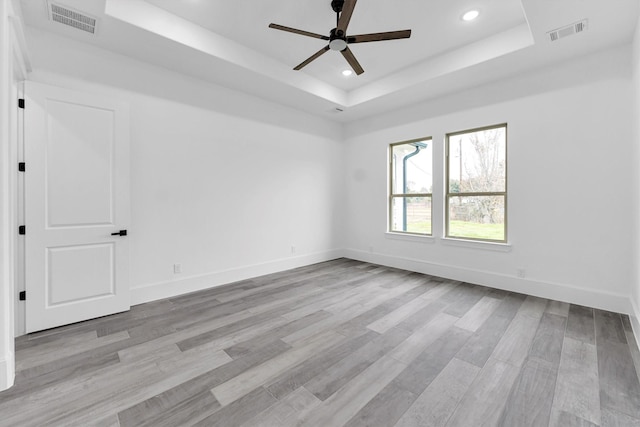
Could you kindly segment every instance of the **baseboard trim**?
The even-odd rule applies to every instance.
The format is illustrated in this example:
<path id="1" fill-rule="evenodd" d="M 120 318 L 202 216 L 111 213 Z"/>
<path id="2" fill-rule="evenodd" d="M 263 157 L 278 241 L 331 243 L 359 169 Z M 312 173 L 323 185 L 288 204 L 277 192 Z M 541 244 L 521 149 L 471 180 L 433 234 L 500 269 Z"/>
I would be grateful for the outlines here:
<path id="1" fill-rule="evenodd" d="M 556 300 L 630 315 L 636 340 L 640 345 L 640 308 L 624 295 L 602 291 L 585 289 L 571 285 L 526 279 L 480 270 L 429 262 L 422 260 L 368 252 L 354 249 L 336 250 L 321 252 L 256 264 L 200 275 L 187 277 L 177 280 L 153 283 L 131 288 L 131 304 L 135 305 L 220 286 L 238 281 L 344 257 L 352 259 L 436 276 L 544 298 Z"/>
<path id="2" fill-rule="evenodd" d="M 15 377 L 14 372 L 15 366 L 13 354 L 9 353 L 4 355 L 4 359 L 0 359 L 0 391 L 5 390 L 13 386 Z"/>
<path id="3" fill-rule="evenodd" d="M 352 259 L 447 278 L 509 291 L 591 307 L 614 312 L 628 314 L 632 313 L 631 303 L 628 296 L 608 292 L 585 289 L 571 285 L 539 281 L 521 278 L 479 270 L 429 262 L 421 260 L 374 253 L 353 249 L 345 249 L 344 256 Z M 636 332 L 636 338 L 638 338 L 639 327 Z"/>
<path id="4" fill-rule="evenodd" d="M 632 299 L 631 301 L 632 311 L 629 315 L 632 327 L 632 331 L 636 341 L 638 348 L 640 348 L 640 307 L 636 301 Z M 638 374 L 640 377 L 640 370 Z"/>
<path id="5" fill-rule="evenodd" d="M 186 277 L 179 280 L 153 283 L 134 287 L 131 288 L 131 304 L 135 305 L 202 290 L 213 288 L 238 281 L 300 267 L 343 257 L 345 251 L 336 249 L 328 251 L 275 260 L 268 262 L 244 266 L 222 271 L 214 272 L 206 274 Z"/>

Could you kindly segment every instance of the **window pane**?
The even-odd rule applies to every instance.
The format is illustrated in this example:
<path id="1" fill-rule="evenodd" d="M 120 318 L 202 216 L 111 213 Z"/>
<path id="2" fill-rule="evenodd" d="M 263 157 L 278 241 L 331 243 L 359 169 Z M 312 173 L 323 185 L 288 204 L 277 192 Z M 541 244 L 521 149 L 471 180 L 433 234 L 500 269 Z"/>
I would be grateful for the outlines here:
<path id="1" fill-rule="evenodd" d="M 392 199 L 391 218 L 391 231 L 416 233 L 425 234 L 431 234 L 431 197 L 395 197 Z"/>
<path id="2" fill-rule="evenodd" d="M 449 150 L 449 193 L 470 192 L 501 192 L 506 191 L 506 127 L 490 129 L 448 136 Z"/>
<path id="3" fill-rule="evenodd" d="M 431 140 L 425 140 L 423 141 L 392 145 L 392 165 L 391 169 L 392 177 L 392 194 L 414 194 L 418 193 L 429 194 L 432 192 L 432 145 Z"/>
<path id="4" fill-rule="evenodd" d="M 449 224 L 448 237 L 455 237 L 490 240 L 505 241 L 505 225 L 504 221 L 505 201 L 505 196 L 477 196 L 471 197 L 449 196 Z"/>

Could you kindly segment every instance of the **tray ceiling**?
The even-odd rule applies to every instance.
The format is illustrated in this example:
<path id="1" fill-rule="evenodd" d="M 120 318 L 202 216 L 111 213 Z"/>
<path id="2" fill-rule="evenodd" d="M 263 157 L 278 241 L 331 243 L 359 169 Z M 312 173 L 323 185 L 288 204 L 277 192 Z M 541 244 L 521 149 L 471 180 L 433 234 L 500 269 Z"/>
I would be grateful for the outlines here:
<path id="1" fill-rule="evenodd" d="M 347 121 L 382 112 L 402 104 L 416 102 L 579 56 L 631 40 L 638 15 L 638 0 L 562 0 L 457 0 L 442 2 L 418 0 L 362 0 L 357 3 L 349 28 L 349 34 L 355 34 L 412 29 L 411 39 L 351 45 L 351 49 L 365 70 L 364 74 L 345 77 L 340 73 L 348 67 L 342 55 L 332 50 L 300 71 L 292 71 L 293 67 L 322 47 L 327 42 L 267 28 L 270 22 L 326 35 L 335 25 L 336 18 L 328 0 L 63 0 L 57 2 L 97 18 L 100 30 L 92 36 L 48 20 L 46 0 L 22 0 L 26 25 L 56 33 L 181 72 L 210 82 L 227 86 L 340 121 Z M 588 19 L 588 31 L 554 42 L 550 42 L 547 32 L 584 19 Z M 465 12 L 473 9 L 481 13 L 475 21 L 467 22 L 460 19 Z M 336 107 L 345 111 L 337 116 Z"/>

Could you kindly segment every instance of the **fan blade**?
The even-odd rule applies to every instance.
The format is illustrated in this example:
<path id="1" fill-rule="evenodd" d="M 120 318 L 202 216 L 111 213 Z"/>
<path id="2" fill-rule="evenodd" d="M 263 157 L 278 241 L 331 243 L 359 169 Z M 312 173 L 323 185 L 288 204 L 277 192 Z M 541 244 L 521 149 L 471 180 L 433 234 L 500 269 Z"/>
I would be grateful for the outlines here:
<path id="1" fill-rule="evenodd" d="M 358 75 L 365 73 L 363 69 L 356 59 L 351 50 L 348 47 L 341 51 L 341 52 L 344 57 L 347 61 L 351 67 L 356 73 Z"/>
<path id="2" fill-rule="evenodd" d="M 352 36 L 347 36 L 347 42 L 351 44 L 352 43 L 359 43 L 380 41 L 400 39 L 409 38 L 411 34 L 411 30 L 403 30 L 401 31 L 397 31 L 378 33 L 365 34 Z"/>
<path id="3" fill-rule="evenodd" d="M 294 68 L 296 71 L 301 69 L 322 55 L 329 50 L 331 48 L 327 45 L 303 62 Z"/>
<path id="4" fill-rule="evenodd" d="M 306 36 L 320 39 L 325 40 L 329 40 L 329 37 L 314 33 L 309 32 L 288 27 L 272 23 L 269 25 L 269 29 L 270 28 L 302 35 Z"/>
<path id="5" fill-rule="evenodd" d="M 345 35 L 356 4 L 356 0 L 345 0 L 340 16 L 338 21 L 337 30 L 342 30 Z"/>

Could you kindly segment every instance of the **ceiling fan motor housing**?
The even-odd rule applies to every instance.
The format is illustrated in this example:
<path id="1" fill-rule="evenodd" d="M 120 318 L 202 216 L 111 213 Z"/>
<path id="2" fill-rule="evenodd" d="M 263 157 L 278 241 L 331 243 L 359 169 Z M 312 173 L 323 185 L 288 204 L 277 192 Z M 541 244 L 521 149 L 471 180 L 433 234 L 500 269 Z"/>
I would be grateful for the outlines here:
<path id="1" fill-rule="evenodd" d="M 344 0 L 332 0 L 331 2 L 331 6 L 333 10 L 337 13 L 339 13 L 342 11 L 344 4 Z"/>

